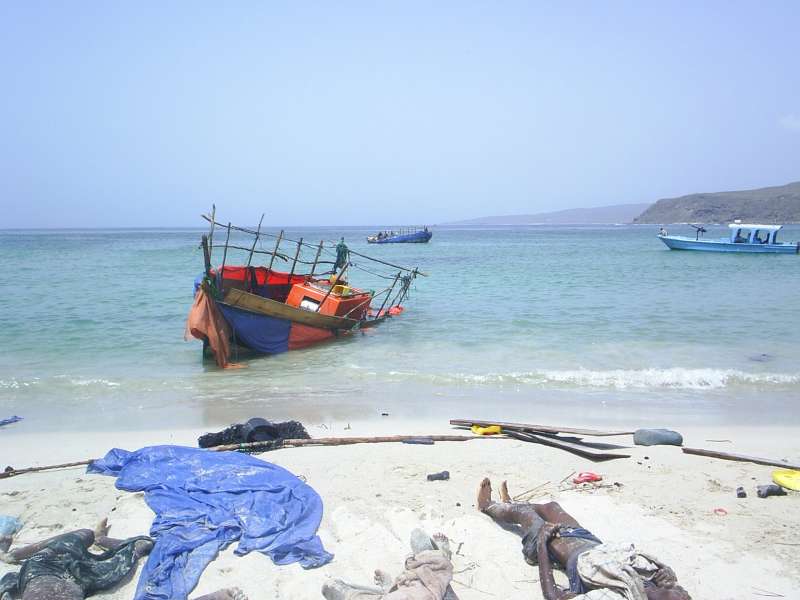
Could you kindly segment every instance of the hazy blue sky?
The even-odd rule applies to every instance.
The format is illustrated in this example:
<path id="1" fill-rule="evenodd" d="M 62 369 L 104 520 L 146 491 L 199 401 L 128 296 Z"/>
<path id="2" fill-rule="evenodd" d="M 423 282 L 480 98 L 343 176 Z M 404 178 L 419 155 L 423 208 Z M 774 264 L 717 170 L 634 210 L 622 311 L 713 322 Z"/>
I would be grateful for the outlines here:
<path id="1" fill-rule="evenodd" d="M 477 216 L 648 201 L 684 193 L 766 186 L 800 179 L 800 2 L 582 2 L 578 3 L 450 2 L 99 2 L 10 0 L 0 3 L 0 227 L 200 225 L 197 215 L 215 201 L 223 219 L 251 223 L 265 210 L 265 224 L 341 224 L 432 223 Z"/>

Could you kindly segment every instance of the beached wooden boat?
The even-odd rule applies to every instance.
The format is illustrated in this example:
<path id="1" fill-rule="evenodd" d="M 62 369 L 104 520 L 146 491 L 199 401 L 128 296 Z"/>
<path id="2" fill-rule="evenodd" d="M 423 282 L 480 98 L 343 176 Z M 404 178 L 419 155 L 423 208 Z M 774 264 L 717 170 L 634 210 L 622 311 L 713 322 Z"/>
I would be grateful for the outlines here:
<path id="1" fill-rule="evenodd" d="M 669 248 L 675 250 L 691 250 L 721 252 L 754 253 L 773 253 L 796 254 L 800 253 L 800 242 L 777 242 L 777 233 L 782 229 L 782 225 L 741 224 L 735 223 L 729 225 L 730 233 L 729 238 L 713 239 L 703 239 L 702 235 L 706 230 L 701 227 L 695 227 L 697 234 L 695 238 L 669 235 L 662 229 L 658 237 Z"/>
<path id="2" fill-rule="evenodd" d="M 402 305 L 416 276 L 425 273 L 350 251 L 343 242 L 312 245 L 301 240 L 288 240 L 282 232 L 275 234 L 243 228 L 216 223 L 213 215 L 204 217 L 212 224 L 210 234 L 202 236 L 205 269 L 195 282 L 195 300 L 187 322 L 187 335 L 203 340 L 205 353 L 214 356 L 220 366 L 228 366 L 232 348 L 260 354 L 274 354 L 306 347 L 350 333 L 357 329 L 371 327 L 403 311 Z M 383 277 L 388 283 L 386 288 L 377 292 L 353 287 L 348 282 L 347 268 L 361 269 L 364 262 L 370 263 L 369 273 Z M 226 233 L 225 244 L 215 247 L 222 256 L 222 265 L 212 267 L 214 227 L 222 227 Z M 254 236 L 251 247 L 237 246 L 229 242 L 231 230 Z M 229 250 L 245 250 L 248 256 L 246 265 L 226 265 Z M 275 238 L 276 242 L 273 251 L 255 250 L 260 238 Z M 291 263 L 291 271 L 285 272 L 272 268 L 276 257 Z M 252 265 L 254 256 L 268 258 L 268 264 L 259 266 Z M 281 244 L 292 247 L 293 259 L 281 252 Z M 314 253 L 313 261 L 303 260 L 303 249 Z M 358 265 L 350 261 L 351 254 L 359 257 Z M 324 260 L 325 253 L 336 260 Z M 308 273 L 297 272 L 310 266 Z M 382 267 L 385 273 L 375 272 Z"/>
<path id="3" fill-rule="evenodd" d="M 432 232 L 426 227 L 420 229 L 402 229 L 398 232 L 392 231 L 383 231 L 371 236 L 367 236 L 367 242 L 377 244 L 400 243 L 428 243 L 432 237 Z"/>

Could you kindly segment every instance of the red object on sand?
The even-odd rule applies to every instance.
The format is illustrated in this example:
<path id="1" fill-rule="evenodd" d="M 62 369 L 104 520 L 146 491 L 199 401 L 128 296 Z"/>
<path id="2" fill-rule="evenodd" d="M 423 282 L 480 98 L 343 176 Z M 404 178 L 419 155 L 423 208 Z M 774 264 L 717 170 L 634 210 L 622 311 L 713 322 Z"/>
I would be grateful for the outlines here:
<path id="1" fill-rule="evenodd" d="M 590 483 L 602 481 L 602 476 L 592 472 L 580 472 L 573 480 L 573 484 Z"/>

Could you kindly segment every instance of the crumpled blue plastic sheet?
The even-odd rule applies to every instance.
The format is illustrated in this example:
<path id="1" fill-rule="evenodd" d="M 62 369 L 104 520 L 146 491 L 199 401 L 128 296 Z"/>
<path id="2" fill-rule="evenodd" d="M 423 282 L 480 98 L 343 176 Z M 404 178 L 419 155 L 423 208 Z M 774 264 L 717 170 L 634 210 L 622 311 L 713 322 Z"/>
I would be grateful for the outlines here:
<path id="1" fill-rule="evenodd" d="M 204 569 L 219 552 L 238 539 L 236 554 L 243 555 L 255 550 L 266 554 L 277 564 L 282 565 L 298 562 L 305 568 L 319 567 L 334 558 L 324 548 L 316 533 L 322 518 L 323 506 L 321 498 L 311 487 L 283 468 L 248 455 L 232 452 L 218 452 L 178 446 L 153 446 L 133 452 L 114 448 L 103 458 L 89 465 L 87 472 L 117 476 L 117 489 L 132 491 L 145 491 L 145 501 L 156 514 L 149 534 L 155 539 L 155 545 L 142 571 L 134 600 L 184 600 L 197 584 Z"/>
<path id="2" fill-rule="evenodd" d="M 0 420 L 0 427 L 18 422 L 22 420 L 23 420 L 23 418 L 15 415 L 8 418 Z"/>

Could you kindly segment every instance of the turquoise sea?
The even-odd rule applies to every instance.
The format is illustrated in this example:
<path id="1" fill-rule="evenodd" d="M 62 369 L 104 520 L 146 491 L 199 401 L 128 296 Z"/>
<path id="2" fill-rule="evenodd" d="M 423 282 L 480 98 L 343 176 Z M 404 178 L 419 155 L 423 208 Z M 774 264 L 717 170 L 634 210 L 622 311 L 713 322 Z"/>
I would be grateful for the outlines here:
<path id="1" fill-rule="evenodd" d="M 244 416 L 295 417 L 312 421 L 381 419 L 381 412 L 400 417 L 524 418 L 569 424 L 668 424 L 688 422 L 786 423 L 800 418 L 800 256 L 734 255 L 668 251 L 656 238 L 657 226 L 533 226 L 521 228 L 465 229 L 435 228 L 431 244 L 367 246 L 365 238 L 374 228 L 290 228 L 285 235 L 311 241 L 345 239 L 351 248 L 393 262 L 418 266 L 430 276 L 417 278 L 404 314 L 368 332 L 306 350 L 244 361 L 246 368 L 224 371 L 201 361 L 201 342 L 183 340 L 185 318 L 192 301 L 193 279 L 202 270 L 201 229 L 0 231 L 0 249 L 5 260 L 0 308 L 0 418 L 16 413 L 27 418 L 20 426 L 43 429 L 160 428 L 227 423 Z M 354 269 L 350 283 L 378 290 L 383 283 L 369 274 Z M 800 227 L 785 229 L 783 240 L 800 240 Z M 726 234 L 721 228 L 709 228 L 709 236 Z M 240 255 L 228 257 L 228 264 L 243 261 Z"/>

